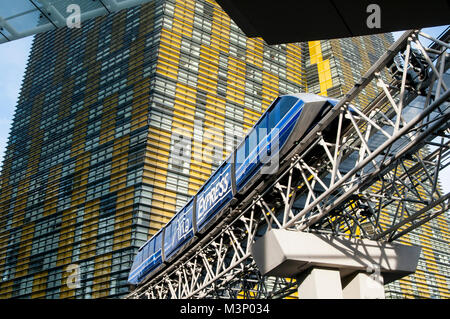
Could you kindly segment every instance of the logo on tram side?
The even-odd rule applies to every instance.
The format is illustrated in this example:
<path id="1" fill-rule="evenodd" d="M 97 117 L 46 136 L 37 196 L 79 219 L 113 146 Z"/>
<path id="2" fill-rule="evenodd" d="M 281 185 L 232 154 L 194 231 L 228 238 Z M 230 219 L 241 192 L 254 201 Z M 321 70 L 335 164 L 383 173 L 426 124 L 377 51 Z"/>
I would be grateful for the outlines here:
<path id="1" fill-rule="evenodd" d="M 230 173 L 228 172 L 216 180 L 214 184 L 209 187 L 206 194 L 200 198 L 199 198 L 197 203 L 198 207 L 198 215 L 200 220 L 209 210 L 212 206 L 216 204 L 216 202 L 222 199 L 228 192 L 231 184 L 230 181 Z"/>
<path id="2" fill-rule="evenodd" d="M 188 214 L 182 214 L 184 215 L 180 217 L 177 222 L 176 232 L 176 236 L 173 236 L 173 242 L 175 242 L 175 237 L 178 241 L 184 238 L 192 229 L 191 221 L 186 215 Z"/>

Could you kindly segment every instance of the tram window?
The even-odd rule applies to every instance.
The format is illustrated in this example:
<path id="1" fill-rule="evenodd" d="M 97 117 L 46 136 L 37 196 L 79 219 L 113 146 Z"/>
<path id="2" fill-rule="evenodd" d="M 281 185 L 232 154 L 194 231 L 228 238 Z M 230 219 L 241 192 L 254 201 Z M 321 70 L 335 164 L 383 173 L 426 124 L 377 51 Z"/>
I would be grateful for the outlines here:
<path id="1" fill-rule="evenodd" d="M 149 255 L 150 247 L 150 245 L 146 245 L 142 251 L 142 255 L 146 257 Z"/>
<path id="2" fill-rule="evenodd" d="M 150 240 L 150 242 L 148 244 L 146 248 L 147 250 L 147 255 L 153 252 L 154 250 L 154 244 L 155 240 Z"/>
<path id="3" fill-rule="evenodd" d="M 269 113 L 269 119 L 268 128 L 271 130 L 277 125 L 280 119 L 280 114 L 279 109 L 276 104 L 275 106 Z"/>
<path id="4" fill-rule="evenodd" d="M 248 135 L 245 139 L 245 158 L 247 158 L 249 154 L 249 140 Z"/>
<path id="5" fill-rule="evenodd" d="M 261 119 L 260 123 L 257 126 L 258 140 L 258 144 L 266 137 L 267 133 L 267 117 L 266 115 Z"/>
<path id="6" fill-rule="evenodd" d="M 256 149 L 257 143 L 257 127 L 255 127 L 251 132 L 249 136 L 249 153 Z M 247 154 L 246 158 L 248 156 Z"/>
<path id="7" fill-rule="evenodd" d="M 157 251 L 161 248 L 161 242 L 162 244 L 161 237 L 161 232 L 157 239 L 154 242 L 152 254 L 153 253 Z"/>
<path id="8" fill-rule="evenodd" d="M 237 148 L 236 155 L 236 164 L 239 165 L 243 163 L 245 159 L 245 143 L 242 143 L 238 149 Z"/>
<path id="9" fill-rule="evenodd" d="M 298 99 L 294 97 L 288 96 L 281 98 L 277 106 L 280 110 L 280 119 L 282 119 L 297 101 Z"/>

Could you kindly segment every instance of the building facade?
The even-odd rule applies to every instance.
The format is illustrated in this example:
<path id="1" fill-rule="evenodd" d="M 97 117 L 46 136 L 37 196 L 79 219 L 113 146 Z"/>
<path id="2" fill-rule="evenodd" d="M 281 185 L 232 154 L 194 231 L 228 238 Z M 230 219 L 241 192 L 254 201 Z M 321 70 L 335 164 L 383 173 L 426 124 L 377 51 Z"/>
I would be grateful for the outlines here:
<path id="1" fill-rule="evenodd" d="M 80 29 L 61 29 L 37 35 L 34 40 L 13 123 L 0 179 L 0 298 L 83 298 L 120 297 L 128 292 L 127 277 L 134 255 L 142 244 L 171 218 L 199 188 L 275 98 L 281 94 L 304 91 L 337 97 L 346 92 L 392 41 L 391 35 L 269 46 L 261 39 L 248 39 L 213 0 L 157 0 L 146 4 L 85 22 Z M 437 245 L 427 249 L 421 274 L 442 286 L 439 297 L 448 297 L 449 270 L 436 260 Z M 425 291 L 410 296 L 426 297 L 431 295 L 430 285 L 417 277 L 399 284 L 407 287 L 420 286 Z M 448 219 L 443 218 L 428 227 L 437 229 L 448 238 Z M 368 100 L 375 96 L 377 87 L 366 91 Z M 397 296 L 410 295 L 405 287 Z M 390 290 L 396 296 L 397 283 Z M 443 269 L 447 269 L 447 275 L 439 275 Z"/>
<path id="2" fill-rule="evenodd" d="M 80 29 L 62 29 L 37 35 L 34 40 L 10 135 L 1 177 L 0 212 L 0 298 L 84 298 L 119 297 L 128 292 L 127 281 L 128 272 L 137 249 L 170 218 L 201 185 L 244 133 L 278 94 L 305 90 L 301 68 L 301 46 L 294 44 L 270 47 L 258 39 L 247 39 L 244 35 L 214 1 L 170 1 L 157 1 L 85 22 Z"/>

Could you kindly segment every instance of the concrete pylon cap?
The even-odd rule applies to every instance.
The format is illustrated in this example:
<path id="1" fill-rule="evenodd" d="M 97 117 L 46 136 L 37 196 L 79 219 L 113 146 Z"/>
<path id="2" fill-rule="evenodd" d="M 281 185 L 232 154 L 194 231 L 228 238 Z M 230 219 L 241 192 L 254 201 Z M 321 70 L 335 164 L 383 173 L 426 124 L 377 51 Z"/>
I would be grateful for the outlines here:
<path id="1" fill-rule="evenodd" d="M 256 241 L 251 248 L 253 257 L 262 275 L 286 277 L 296 277 L 311 267 L 338 268 L 342 278 L 358 271 L 372 272 L 377 268 L 381 273 L 385 284 L 415 272 L 420 254 L 420 247 L 363 239 L 351 239 L 338 236 L 275 229 L 270 231 Z"/>

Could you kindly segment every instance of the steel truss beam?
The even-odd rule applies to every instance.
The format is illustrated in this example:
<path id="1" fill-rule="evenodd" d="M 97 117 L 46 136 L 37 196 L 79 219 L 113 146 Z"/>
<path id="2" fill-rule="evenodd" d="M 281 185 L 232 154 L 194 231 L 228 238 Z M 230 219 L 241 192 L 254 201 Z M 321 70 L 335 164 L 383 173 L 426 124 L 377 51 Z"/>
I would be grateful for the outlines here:
<path id="1" fill-rule="evenodd" d="M 450 121 L 450 92 L 443 79 L 449 65 L 448 44 L 440 40 L 434 40 L 433 50 L 425 49 L 421 42 L 419 31 L 408 31 L 403 34 L 339 102 L 290 153 L 280 165 L 279 174 L 267 179 L 263 192 L 250 194 L 211 232 L 173 264 L 161 271 L 127 297 L 132 298 L 282 298 L 295 291 L 296 280 L 289 278 L 267 278 L 260 275 L 250 253 L 251 244 L 271 228 L 292 229 L 310 232 L 328 232 L 339 236 L 356 237 L 392 241 L 448 210 L 450 194 L 443 194 L 438 184 L 439 172 L 449 165 Z M 380 88 L 380 92 L 368 105 L 357 105 L 358 97 L 364 95 L 363 89 L 372 81 Z M 332 138 L 324 131 L 337 121 L 337 135 Z M 422 69 L 417 62 L 417 52 L 421 52 Z M 415 109 L 417 115 L 410 116 Z"/>

